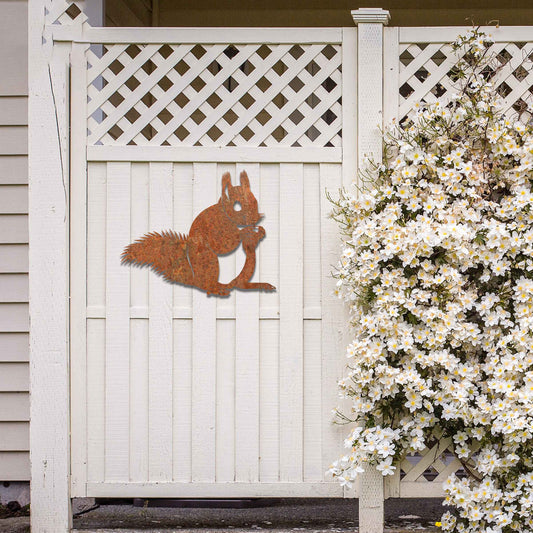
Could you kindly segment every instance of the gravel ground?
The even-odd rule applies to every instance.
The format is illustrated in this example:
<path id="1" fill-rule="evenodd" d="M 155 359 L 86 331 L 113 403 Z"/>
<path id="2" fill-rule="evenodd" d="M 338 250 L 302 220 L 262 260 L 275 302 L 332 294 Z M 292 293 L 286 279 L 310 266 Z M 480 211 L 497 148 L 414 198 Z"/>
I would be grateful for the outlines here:
<path id="1" fill-rule="evenodd" d="M 134 507 L 129 501 L 121 505 L 102 505 L 75 518 L 74 527 L 76 532 L 121 533 L 137 531 L 156 533 L 182 532 L 215 533 L 256 533 L 261 530 L 267 533 L 289 533 L 304 532 L 317 533 L 336 532 L 340 533 L 357 531 L 357 501 L 338 499 L 283 499 L 274 501 L 268 506 L 239 509 Z M 433 532 L 440 531 L 434 525 L 443 511 L 441 500 L 431 499 L 402 500 L 390 499 L 385 502 L 386 526 L 386 533 L 425 532 Z M 29 517 L 0 519 L 0 533 L 29 533 Z"/>

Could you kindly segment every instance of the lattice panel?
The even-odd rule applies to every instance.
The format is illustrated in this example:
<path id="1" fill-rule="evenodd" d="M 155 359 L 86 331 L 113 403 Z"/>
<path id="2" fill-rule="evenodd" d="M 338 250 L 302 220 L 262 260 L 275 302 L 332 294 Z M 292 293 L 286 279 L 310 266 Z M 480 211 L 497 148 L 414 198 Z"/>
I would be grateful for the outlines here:
<path id="1" fill-rule="evenodd" d="M 71 25 L 82 24 L 87 21 L 87 16 L 83 13 L 81 8 L 77 2 L 63 2 L 55 0 L 48 2 L 46 17 L 47 24 L 56 25 Z"/>
<path id="2" fill-rule="evenodd" d="M 453 79 L 453 68 L 459 58 L 449 44 L 435 43 L 400 43 L 399 108 L 398 116 L 401 121 L 410 115 L 416 102 L 433 102 L 439 98 L 446 98 L 447 93 L 455 91 L 457 87 Z M 492 65 L 494 74 L 491 80 L 496 90 L 503 97 L 505 110 L 509 115 L 518 113 L 523 120 L 531 120 L 531 113 L 527 111 L 528 104 L 533 104 L 533 43 L 505 43 L 497 42 L 490 47 L 490 53 L 496 55 Z"/>
<path id="3" fill-rule="evenodd" d="M 92 145 L 251 146 L 335 147 L 341 145 L 341 54 L 339 45 L 323 44 L 245 44 L 233 45 L 215 44 L 159 45 L 113 44 L 104 46 L 102 58 L 88 50 L 88 142 Z"/>
<path id="4" fill-rule="evenodd" d="M 443 483 L 452 473 L 456 473 L 461 470 L 462 466 L 459 460 L 452 455 L 453 445 L 451 439 L 443 439 L 436 442 L 430 448 L 426 448 L 418 455 L 405 458 L 400 465 L 400 470 L 401 482 L 418 482 L 423 483 L 428 482 Z"/>

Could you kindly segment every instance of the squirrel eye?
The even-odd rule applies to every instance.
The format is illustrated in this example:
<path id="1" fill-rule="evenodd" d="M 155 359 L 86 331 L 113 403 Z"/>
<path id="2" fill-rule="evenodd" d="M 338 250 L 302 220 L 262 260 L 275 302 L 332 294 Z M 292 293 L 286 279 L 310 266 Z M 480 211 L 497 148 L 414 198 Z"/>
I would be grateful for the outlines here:
<path id="1" fill-rule="evenodd" d="M 233 206 L 234 211 L 241 211 L 242 207 L 240 203 L 241 202 L 235 202 Z"/>

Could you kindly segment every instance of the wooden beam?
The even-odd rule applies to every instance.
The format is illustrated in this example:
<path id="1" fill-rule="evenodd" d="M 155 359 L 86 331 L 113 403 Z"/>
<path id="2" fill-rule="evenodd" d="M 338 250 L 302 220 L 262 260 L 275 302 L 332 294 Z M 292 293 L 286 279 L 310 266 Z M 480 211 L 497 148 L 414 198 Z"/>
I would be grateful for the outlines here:
<path id="1" fill-rule="evenodd" d="M 31 220 L 29 225 L 30 247 L 30 293 L 31 339 L 30 346 L 31 434 L 30 438 L 32 511 L 31 528 L 33 533 L 67 533 L 71 526 L 70 481 L 70 443 L 68 317 L 68 165 L 60 146 L 66 147 L 64 136 L 68 125 L 67 101 L 68 87 L 68 44 L 52 45 L 49 36 L 43 35 L 45 24 L 45 8 L 50 4 L 45 0 L 29 0 L 29 191 Z"/>

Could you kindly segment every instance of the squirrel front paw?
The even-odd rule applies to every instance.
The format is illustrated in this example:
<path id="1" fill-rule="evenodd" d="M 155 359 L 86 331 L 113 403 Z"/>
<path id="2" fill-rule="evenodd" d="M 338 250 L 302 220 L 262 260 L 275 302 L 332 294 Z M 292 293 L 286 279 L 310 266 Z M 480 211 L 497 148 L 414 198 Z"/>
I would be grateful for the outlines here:
<path id="1" fill-rule="evenodd" d="M 254 250 L 257 246 L 260 240 L 265 237 L 266 233 L 263 227 L 259 226 L 249 226 L 241 229 L 241 239 L 245 250 L 250 252 Z"/>

